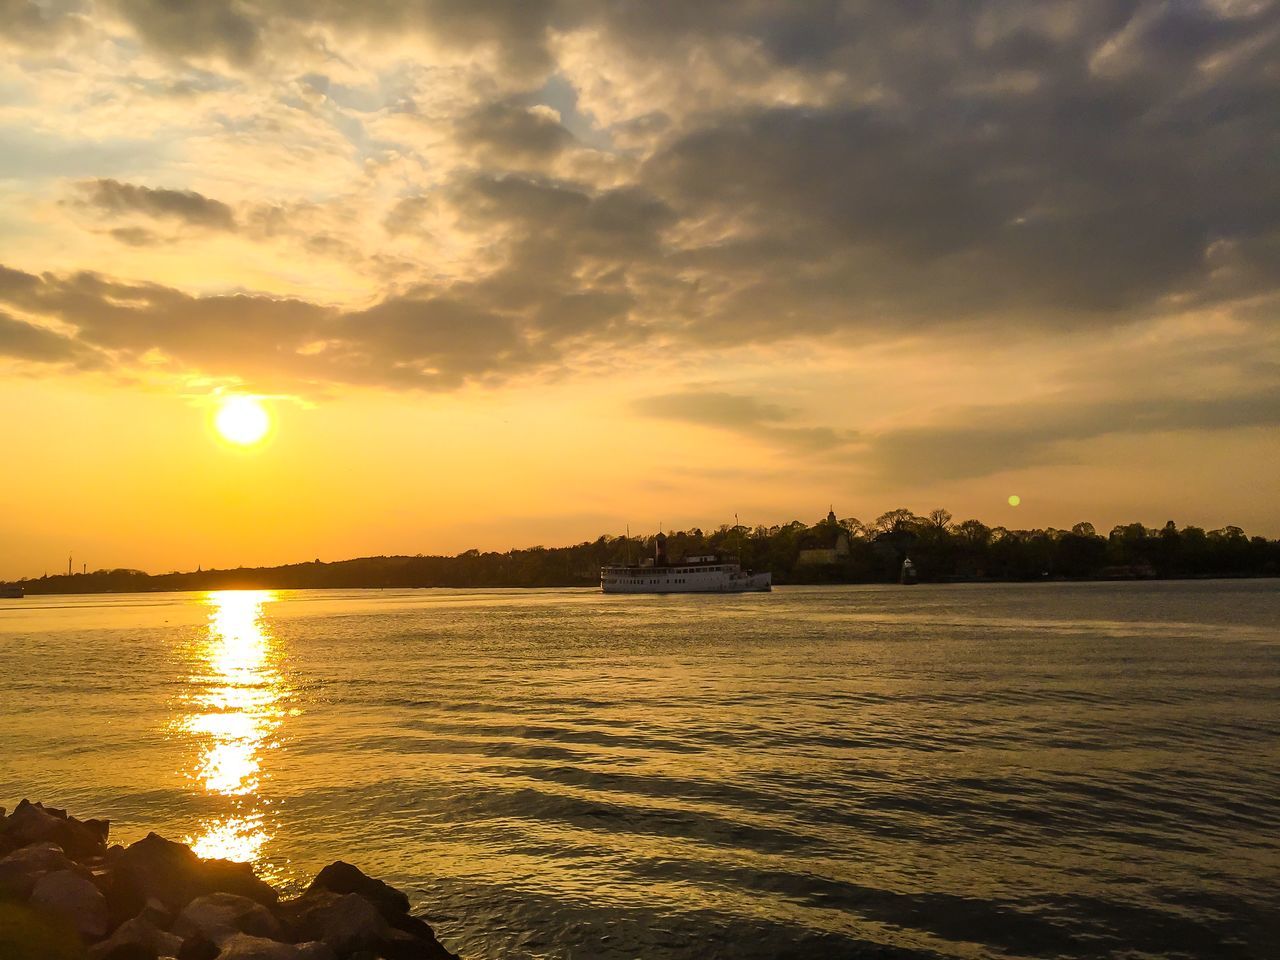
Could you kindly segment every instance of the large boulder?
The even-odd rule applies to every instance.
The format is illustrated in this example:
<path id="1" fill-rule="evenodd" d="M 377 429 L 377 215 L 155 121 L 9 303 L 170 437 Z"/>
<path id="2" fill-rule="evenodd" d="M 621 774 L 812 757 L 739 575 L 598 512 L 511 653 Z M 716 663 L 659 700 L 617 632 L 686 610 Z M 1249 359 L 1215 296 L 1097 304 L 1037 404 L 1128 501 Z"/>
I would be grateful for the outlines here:
<path id="1" fill-rule="evenodd" d="M 132 960 L 136 958 L 156 958 L 162 956 L 176 956 L 182 947 L 183 939 L 166 931 L 151 921 L 145 913 L 124 922 L 105 940 L 91 947 L 88 954 L 89 960 Z"/>
<path id="2" fill-rule="evenodd" d="M 31 906 L 57 916 L 76 930 L 84 940 L 96 940 L 106 936 L 110 929 L 107 905 L 101 893 L 92 882 L 73 870 L 60 870 L 45 874 L 37 880 L 28 902 Z"/>
<path id="3" fill-rule="evenodd" d="M 335 861 L 322 869 L 307 889 L 308 894 L 314 891 L 325 890 L 340 894 L 357 894 L 377 907 L 382 916 L 389 921 L 409 913 L 409 902 L 407 896 L 402 892 L 380 880 L 368 876 L 356 867 L 343 861 Z"/>
<path id="4" fill-rule="evenodd" d="M 176 956 L 176 960 L 216 960 L 220 952 L 220 948 L 214 942 L 198 935 L 184 940 Z"/>
<path id="5" fill-rule="evenodd" d="M 244 934 L 238 934 L 225 940 L 221 945 L 221 951 L 217 956 L 217 960 L 337 960 L 336 954 L 326 944 L 313 942 L 294 945 Z"/>
<path id="6" fill-rule="evenodd" d="M 77 860 L 102 855 L 105 851 L 110 821 L 102 820 L 81 821 L 67 816 L 66 811 L 24 799 L 0 825 L 0 852 L 6 852 L 41 841 L 52 841 L 62 848 L 66 855 Z"/>
<path id="7" fill-rule="evenodd" d="M 230 893 L 268 905 L 276 903 L 277 895 L 271 886 L 255 876 L 251 865 L 222 860 L 202 860 L 186 845 L 167 840 L 153 832 L 107 859 L 112 875 L 113 895 L 121 908 L 131 915 L 139 911 L 148 899 L 156 899 L 170 909 L 180 910 L 197 897 L 214 893 Z"/>
<path id="8" fill-rule="evenodd" d="M 392 927 L 424 940 L 435 940 L 434 930 L 424 918 L 406 914 L 390 920 Z"/>
<path id="9" fill-rule="evenodd" d="M 364 873 L 361 869 L 339 859 L 321 870 L 302 896 L 279 905 L 276 911 L 293 934 L 294 940 L 321 940 L 342 954 L 354 950 L 370 951 L 389 960 L 452 960 L 454 955 L 443 947 L 426 921 L 408 914 L 408 897 L 388 884 Z"/>
<path id="10" fill-rule="evenodd" d="M 386 960 L 461 960 L 458 956 L 450 952 L 432 936 L 428 938 L 421 937 L 393 928 L 379 945 L 378 955 Z"/>
<path id="11" fill-rule="evenodd" d="M 24 901 L 29 897 L 39 877 L 50 872 L 78 869 L 76 864 L 66 857 L 61 847 L 51 841 L 40 841 L 20 848 L 0 859 L 0 898 Z"/>
<path id="12" fill-rule="evenodd" d="M 358 894 L 340 894 L 322 889 L 316 889 L 295 900 L 284 902 L 277 906 L 277 913 L 285 922 L 292 940 L 296 942 L 322 941 L 331 947 L 341 956 L 355 951 L 375 949 L 392 930 L 376 907 Z"/>
<path id="13" fill-rule="evenodd" d="M 172 932 L 183 940 L 198 935 L 219 944 L 237 933 L 280 940 L 285 934 L 278 920 L 264 907 L 254 900 L 228 893 L 214 893 L 191 900 L 173 923 Z"/>
<path id="14" fill-rule="evenodd" d="M 409 914 L 409 899 L 404 893 L 380 880 L 368 876 L 356 867 L 343 861 L 337 861 L 322 869 L 301 897 L 280 907 L 292 920 L 305 924 L 297 930 L 299 934 L 318 937 L 332 944 L 334 937 L 340 935 L 335 931 L 326 937 L 323 922 L 323 907 L 335 905 L 342 901 L 333 899 L 334 894 L 342 895 L 342 899 L 353 894 L 374 906 L 386 925 L 374 950 L 380 956 L 394 960 L 457 960 L 437 940 L 430 925 L 424 920 Z M 352 920 L 361 914 L 353 907 L 348 907 L 346 920 Z M 360 930 L 363 937 L 370 929 L 366 927 Z"/>

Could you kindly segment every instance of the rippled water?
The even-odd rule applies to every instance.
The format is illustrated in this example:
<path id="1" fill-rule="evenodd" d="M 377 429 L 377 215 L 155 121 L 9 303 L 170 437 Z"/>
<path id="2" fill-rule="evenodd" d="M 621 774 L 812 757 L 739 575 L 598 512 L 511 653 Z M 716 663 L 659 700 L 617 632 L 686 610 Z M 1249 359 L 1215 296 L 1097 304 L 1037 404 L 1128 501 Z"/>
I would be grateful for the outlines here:
<path id="1" fill-rule="evenodd" d="M 271 878 L 293 885 L 340 856 L 404 888 L 465 958 L 1274 957 L 1280 954 L 1280 590 L 1275 581 L 1190 583 L 798 588 L 734 597 L 606 597 L 590 591 L 386 591 L 193 594 L 0 600 L 0 804 L 28 796 L 112 819 L 115 838 L 128 842 L 153 827 L 208 854 L 253 859 Z"/>

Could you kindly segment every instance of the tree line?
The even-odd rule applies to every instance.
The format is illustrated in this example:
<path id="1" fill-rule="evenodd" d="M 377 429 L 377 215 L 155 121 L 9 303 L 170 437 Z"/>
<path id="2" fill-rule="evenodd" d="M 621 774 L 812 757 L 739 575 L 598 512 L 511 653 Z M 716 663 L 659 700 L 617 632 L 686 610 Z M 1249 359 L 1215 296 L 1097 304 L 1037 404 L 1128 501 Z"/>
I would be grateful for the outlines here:
<path id="1" fill-rule="evenodd" d="M 689 556 L 714 554 L 737 558 L 744 568 L 771 572 L 777 584 L 891 582 L 897 579 L 904 559 L 910 557 L 922 581 L 1020 581 L 1050 579 L 1130 579 L 1280 576 L 1280 541 L 1249 535 L 1235 525 L 1209 531 L 1194 526 L 1178 527 L 1172 521 L 1152 529 L 1138 523 L 1115 526 L 1105 537 L 1087 522 L 1065 529 L 1014 530 L 970 519 L 958 522 L 944 509 L 922 516 L 898 508 L 866 524 L 855 518 L 828 518 L 810 526 L 800 521 L 771 526 L 724 525 L 708 532 L 697 528 L 667 533 L 667 552 L 673 563 Z M 654 556 L 655 536 L 633 537 L 603 535 L 592 541 L 556 548 L 538 546 L 501 552 L 470 550 L 454 556 L 379 556 L 324 563 L 319 561 L 280 566 L 150 574 L 129 568 L 16 580 L 29 594 L 165 591 L 234 589 L 588 586 L 598 584 L 600 566 L 641 562 Z"/>

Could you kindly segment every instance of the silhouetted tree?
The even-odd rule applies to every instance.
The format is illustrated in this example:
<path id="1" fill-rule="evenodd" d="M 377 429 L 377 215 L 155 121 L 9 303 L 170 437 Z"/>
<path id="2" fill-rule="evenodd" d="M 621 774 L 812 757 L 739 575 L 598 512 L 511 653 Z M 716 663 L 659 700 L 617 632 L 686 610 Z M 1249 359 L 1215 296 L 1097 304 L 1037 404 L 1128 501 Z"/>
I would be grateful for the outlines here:
<path id="1" fill-rule="evenodd" d="M 1275 576 L 1280 574 L 1280 541 L 1248 536 L 1238 526 L 1226 526 L 1208 533 L 1194 525 L 1180 529 L 1171 521 L 1153 531 L 1137 523 L 1116 526 L 1105 539 L 1088 522 L 1076 523 L 1069 531 L 992 529 L 974 518 L 953 525 L 951 514 L 938 508 L 922 518 L 903 508 L 883 514 L 869 528 L 856 519 L 749 527 L 724 525 L 709 534 L 698 527 L 668 535 L 668 552 L 673 562 L 692 555 L 737 555 L 745 567 L 772 572 L 777 583 L 896 581 L 903 557 L 910 554 L 924 580 L 1025 579 L 1156 576 Z M 16 581 L 30 593 L 124 592 L 245 588 L 551 586 L 596 585 L 600 565 L 636 562 L 654 555 L 654 538 L 603 535 L 592 541 L 558 549 L 539 546 L 500 552 L 471 549 L 452 557 L 430 556 L 373 557 L 326 563 L 318 560 L 280 567 L 209 570 L 151 576 L 141 571 L 121 568 Z M 847 535 L 848 551 L 832 563 L 802 566 L 798 563 L 801 546 L 831 546 Z"/>

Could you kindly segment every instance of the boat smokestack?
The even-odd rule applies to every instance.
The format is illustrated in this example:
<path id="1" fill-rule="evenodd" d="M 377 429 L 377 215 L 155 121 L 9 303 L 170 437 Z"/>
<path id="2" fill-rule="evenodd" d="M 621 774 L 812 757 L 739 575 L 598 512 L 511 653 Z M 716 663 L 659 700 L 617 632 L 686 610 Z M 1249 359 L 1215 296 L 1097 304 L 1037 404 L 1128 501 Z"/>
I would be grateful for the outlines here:
<path id="1" fill-rule="evenodd" d="M 655 565 L 661 566 L 668 564 L 666 544 L 667 539 L 664 533 L 660 531 L 655 540 Z"/>

